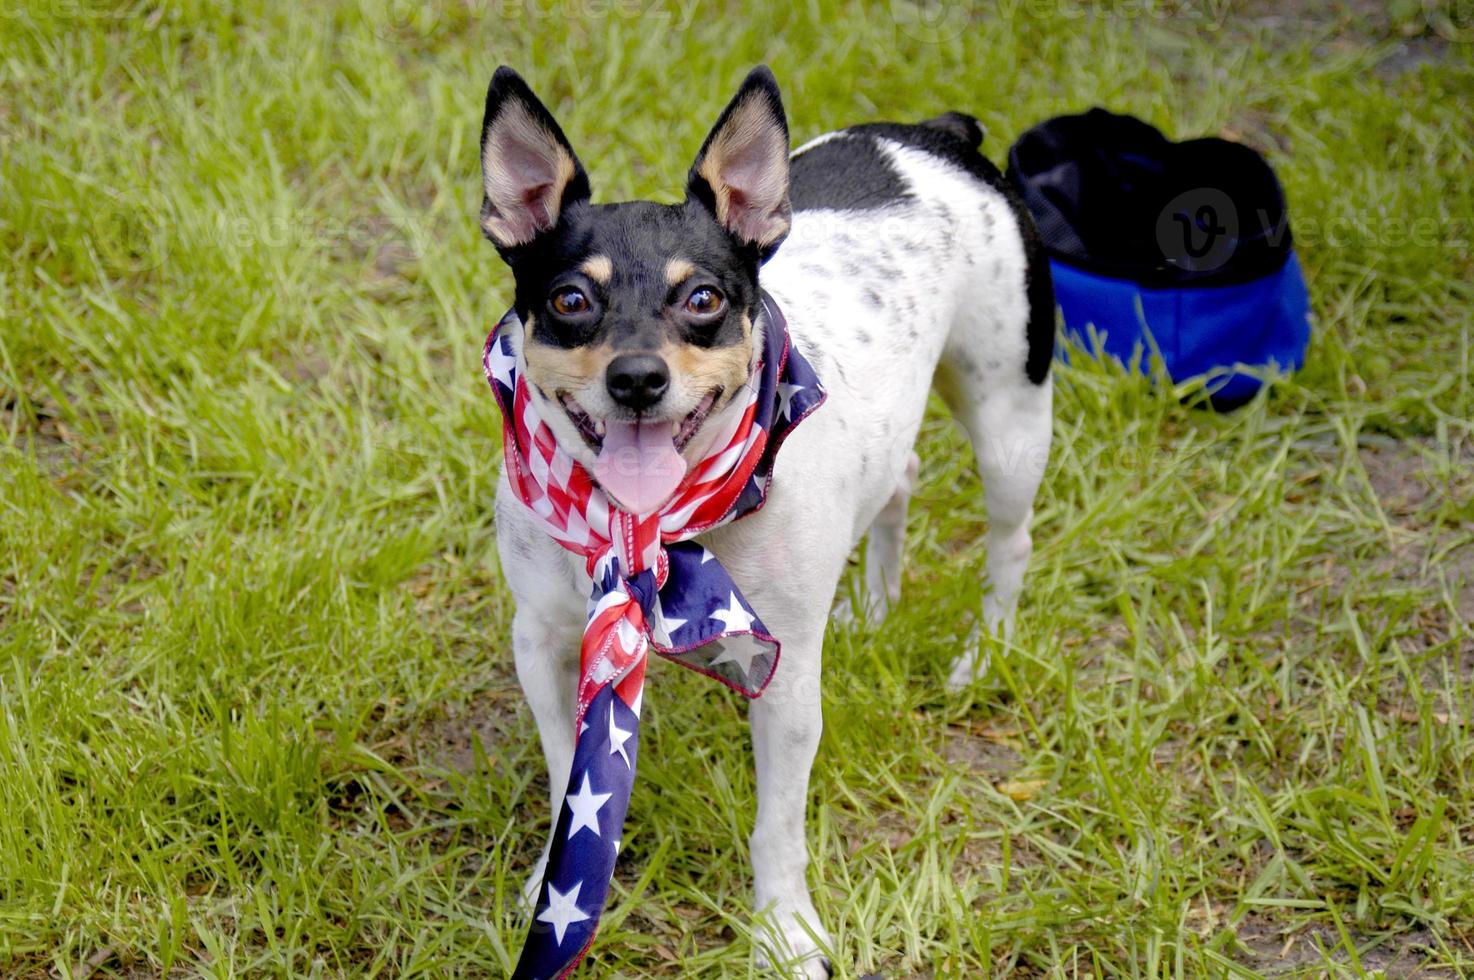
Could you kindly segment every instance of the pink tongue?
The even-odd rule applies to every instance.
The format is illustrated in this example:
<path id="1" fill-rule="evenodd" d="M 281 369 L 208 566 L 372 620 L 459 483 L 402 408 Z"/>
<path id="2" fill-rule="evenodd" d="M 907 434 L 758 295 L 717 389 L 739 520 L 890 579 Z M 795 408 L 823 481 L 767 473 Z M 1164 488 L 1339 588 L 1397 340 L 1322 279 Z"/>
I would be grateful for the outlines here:
<path id="1" fill-rule="evenodd" d="M 641 516 L 655 511 L 675 492 L 686 472 L 686 463 L 674 447 L 673 428 L 669 422 L 643 423 L 608 420 L 601 450 L 594 464 L 594 476 L 624 510 Z"/>

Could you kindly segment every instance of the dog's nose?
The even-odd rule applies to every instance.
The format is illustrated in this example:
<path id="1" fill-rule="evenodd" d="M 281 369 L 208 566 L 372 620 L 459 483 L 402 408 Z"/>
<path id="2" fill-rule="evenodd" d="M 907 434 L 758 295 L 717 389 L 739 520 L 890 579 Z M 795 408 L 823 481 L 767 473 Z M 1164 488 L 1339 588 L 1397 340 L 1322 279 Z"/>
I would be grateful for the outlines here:
<path id="1" fill-rule="evenodd" d="M 618 403 L 637 412 L 645 410 L 659 401 L 668 388 L 670 379 L 669 370 L 662 358 L 652 354 L 624 354 L 613 359 L 608 366 L 606 373 L 606 385 L 611 396 Z"/>

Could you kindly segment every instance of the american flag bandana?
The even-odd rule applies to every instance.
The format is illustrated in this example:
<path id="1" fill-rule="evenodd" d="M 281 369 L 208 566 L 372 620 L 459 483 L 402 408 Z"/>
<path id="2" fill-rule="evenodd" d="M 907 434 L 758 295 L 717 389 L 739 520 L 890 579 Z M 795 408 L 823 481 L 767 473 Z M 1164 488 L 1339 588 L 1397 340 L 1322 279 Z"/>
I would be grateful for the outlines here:
<path id="1" fill-rule="evenodd" d="M 581 647 L 574 757 L 528 935 L 513 977 L 518 980 L 568 977 L 589 949 L 607 899 L 634 778 L 645 667 L 650 650 L 713 678 L 751 698 L 759 697 L 776 670 L 781 645 L 767 630 L 715 557 L 691 538 L 760 509 L 766 500 L 774 457 L 787 434 L 825 400 L 825 391 L 808 362 L 790 342 L 785 319 L 772 299 L 763 292 L 755 328 L 763 339 L 763 355 L 738 400 L 746 398 L 742 412 L 723 413 L 731 420 L 704 458 L 692 465 L 676 492 L 653 514 L 636 515 L 620 510 L 587 471 L 558 446 L 518 373 L 514 340 L 520 336 L 521 320 L 510 310 L 488 336 L 482 364 L 503 415 L 504 464 L 513 492 L 542 520 L 545 530 L 562 546 L 585 557 L 593 585 Z"/>

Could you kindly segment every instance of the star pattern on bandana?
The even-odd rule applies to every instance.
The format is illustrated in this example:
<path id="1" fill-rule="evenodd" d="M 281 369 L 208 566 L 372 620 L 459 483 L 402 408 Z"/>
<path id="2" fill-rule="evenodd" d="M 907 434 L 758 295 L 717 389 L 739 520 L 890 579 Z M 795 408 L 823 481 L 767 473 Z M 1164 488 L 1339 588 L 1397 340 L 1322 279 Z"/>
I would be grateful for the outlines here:
<path id="1" fill-rule="evenodd" d="M 750 630 L 756 618 L 747 610 L 734 592 L 731 592 L 727 607 L 718 610 L 711 614 L 710 618 L 720 622 L 724 633 L 745 632 Z"/>
<path id="2" fill-rule="evenodd" d="M 667 647 L 672 646 L 672 634 L 678 631 L 689 621 L 666 614 L 658 596 L 655 602 L 655 610 L 652 633 L 656 642 L 662 646 Z"/>
<path id="3" fill-rule="evenodd" d="M 581 830 L 588 829 L 597 836 L 601 835 L 598 818 L 599 811 L 611 797 L 611 793 L 596 793 L 592 790 L 590 773 L 585 772 L 582 787 L 578 793 L 567 796 L 565 801 L 571 810 L 572 816 L 566 837 L 571 838 Z"/>
<path id="4" fill-rule="evenodd" d="M 721 649 L 719 655 L 710 661 L 709 666 L 714 667 L 730 662 L 740 668 L 744 678 L 751 677 L 753 670 L 753 662 L 765 652 L 755 643 L 745 642 L 745 638 L 738 637 L 720 644 Z"/>
<path id="5" fill-rule="evenodd" d="M 570 925 L 588 920 L 590 915 L 578 907 L 577 902 L 582 886 L 582 882 L 574 884 L 568 892 L 563 893 L 552 887 L 548 887 L 549 899 L 547 907 L 536 916 L 537 920 L 551 925 L 555 933 L 556 942 L 560 947 Z"/>
<path id="6" fill-rule="evenodd" d="M 513 373 L 516 366 L 516 357 L 504 348 L 505 344 L 493 344 L 488 352 L 487 363 L 488 369 L 493 378 L 511 388 Z"/>
<path id="7" fill-rule="evenodd" d="M 777 387 L 779 402 L 779 413 L 786 419 L 792 420 L 793 401 L 798 392 L 806 390 L 808 386 L 784 382 L 780 382 Z"/>
<path id="8" fill-rule="evenodd" d="M 624 745 L 634 732 L 621 729 L 617 726 L 612 704 L 609 715 L 609 755 L 618 755 L 622 758 L 627 766 L 632 767 L 632 762 Z"/>

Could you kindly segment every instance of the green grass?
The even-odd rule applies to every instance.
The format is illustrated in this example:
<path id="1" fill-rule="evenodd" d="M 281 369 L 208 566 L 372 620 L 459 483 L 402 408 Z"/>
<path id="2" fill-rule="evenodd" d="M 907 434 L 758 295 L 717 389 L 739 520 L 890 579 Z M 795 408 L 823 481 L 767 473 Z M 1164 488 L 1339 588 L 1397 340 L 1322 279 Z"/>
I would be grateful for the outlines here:
<path id="1" fill-rule="evenodd" d="M 994 159 L 1029 124 L 1098 102 L 1141 115 L 1176 136 L 1226 132 L 1263 148 L 1283 175 L 1319 320 L 1307 369 L 1233 416 L 1183 407 L 1177 391 L 1078 359 L 1058 371 L 1056 435 L 1017 638 L 969 698 L 946 696 L 941 681 L 979 597 L 985 512 L 963 443 L 940 415 L 927 424 L 902 607 L 884 629 L 834 630 L 826 660 L 826 722 L 811 802 L 812 879 L 842 977 L 1372 975 L 1474 976 L 1474 189 L 1474 60 L 1464 4 L 1401 4 L 1390 24 L 1362 5 L 1288 16 L 1265 6 L 1020 4 L 930 6 L 751 3 L 686 15 L 675 5 L 429 3 L 0 2 L 0 975 L 22 977 L 503 975 L 526 925 L 512 899 L 548 828 L 540 754 L 510 671 L 509 610 L 490 525 L 499 424 L 477 362 L 484 333 L 509 300 L 509 276 L 477 233 L 476 141 L 484 85 L 498 61 L 519 67 L 559 115 L 605 199 L 673 196 L 700 139 L 748 65 L 769 61 L 784 87 L 796 140 L 848 122 L 967 108 L 985 122 Z M 663 664 L 652 672 L 642 761 L 615 896 L 585 976 L 746 976 L 752 960 L 746 853 L 754 790 L 740 698 Z"/>

